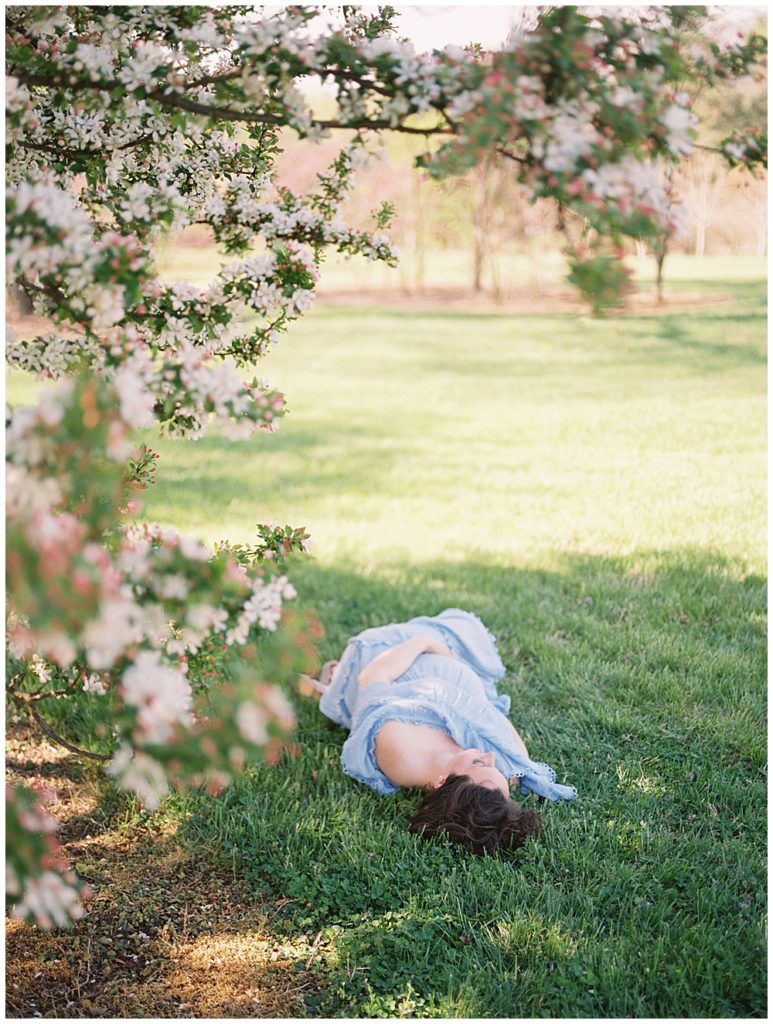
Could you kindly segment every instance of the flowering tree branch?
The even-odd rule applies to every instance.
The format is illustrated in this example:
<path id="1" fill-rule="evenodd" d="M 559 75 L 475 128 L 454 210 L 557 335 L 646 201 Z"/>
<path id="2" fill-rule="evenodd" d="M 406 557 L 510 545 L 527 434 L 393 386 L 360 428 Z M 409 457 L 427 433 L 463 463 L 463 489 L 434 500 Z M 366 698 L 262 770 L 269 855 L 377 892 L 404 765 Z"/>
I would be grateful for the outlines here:
<path id="1" fill-rule="evenodd" d="M 179 109 L 217 120 L 279 127 L 287 124 L 287 117 L 262 111 L 244 110 L 198 102 L 172 91 L 156 89 L 141 94 L 141 99 L 166 107 Z M 318 131 L 359 129 L 381 131 L 389 129 L 400 133 L 420 135 L 425 137 L 452 134 L 452 129 L 439 126 L 425 128 L 398 123 L 385 119 L 361 118 L 350 120 L 314 118 L 310 122 L 311 127 Z M 95 82 L 85 79 L 67 80 L 62 76 L 49 76 L 26 73 L 20 70 L 15 77 L 23 85 L 33 87 L 65 88 L 73 92 L 89 90 L 110 93 L 123 88 L 120 82 Z M 178 88 L 183 92 L 208 84 L 222 84 L 233 79 L 234 75 L 214 76 L 194 82 L 180 84 Z M 390 96 L 389 90 L 376 87 L 374 83 L 369 90 L 379 95 Z M 361 76 L 346 76 L 347 81 L 365 83 Z"/>
<path id="2" fill-rule="evenodd" d="M 90 149 L 86 148 L 76 149 L 68 149 L 52 143 L 36 142 L 19 140 L 18 144 L 22 149 L 26 149 L 54 154 L 61 158 L 73 160 L 86 156 L 104 156 L 104 151 L 100 149 Z M 144 145 L 152 141 L 152 136 L 146 133 L 131 141 L 115 146 L 112 151 L 119 152 Z"/>

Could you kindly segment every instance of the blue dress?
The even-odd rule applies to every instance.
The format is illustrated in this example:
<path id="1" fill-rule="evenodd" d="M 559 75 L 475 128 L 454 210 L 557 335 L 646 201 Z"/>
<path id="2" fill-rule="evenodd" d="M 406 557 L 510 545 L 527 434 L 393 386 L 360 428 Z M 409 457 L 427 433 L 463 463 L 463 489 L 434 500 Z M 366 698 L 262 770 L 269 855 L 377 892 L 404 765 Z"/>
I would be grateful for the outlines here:
<path id="1" fill-rule="evenodd" d="M 533 761 L 518 752 L 506 716 L 510 706 L 510 696 L 497 694 L 496 683 L 506 674 L 494 639 L 476 615 L 457 609 L 447 609 L 435 617 L 421 616 L 407 622 L 368 629 L 349 641 L 327 691 L 320 700 L 320 710 L 329 718 L 351 732 L 342 749 L 342 770 L 384 795 L 399 789 L 379 768 L 374 754 L 377 731 L 389 720 L 429 726 L 445 733 L 463 748 L 476 748 L 495 752 L 497 769 L 507 778 L 519 777 L 521 788 L 553 801 L 576 798 L 575 787 L 555 783 L 555 771 L 545 764 Z M 382 652 L 413 637 L 427 634 L 438 637 L 458 658 L 423 653 L 392 683 L 373 683 L 358 691 L 358 676 L 365 666 Z"/>

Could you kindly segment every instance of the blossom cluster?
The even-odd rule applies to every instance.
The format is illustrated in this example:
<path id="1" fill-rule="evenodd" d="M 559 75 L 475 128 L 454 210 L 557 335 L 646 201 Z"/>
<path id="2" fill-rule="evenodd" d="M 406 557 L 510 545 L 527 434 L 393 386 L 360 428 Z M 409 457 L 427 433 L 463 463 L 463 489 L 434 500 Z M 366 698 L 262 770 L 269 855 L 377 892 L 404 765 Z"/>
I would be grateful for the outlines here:
<path id="1" fill-rule="evenodd" d="M 87 340 L 84 336 L 66 335 L 55 332 L 49 332 L 31 339 L 21 339 L 16 337 L 15 332 L 10 331 L 6 346 L 6 360 L 9 365 L 28 372 L 42 378 L 58 379 L 72 372 L 82 361 L 93 364 L 100 356 L 100 346 L 93 340 Z"/>
<path id="2" fill-rule="evenodd" d="M 122 421 L 128 427 L 138 429 L 159 424 L 172 435 L 201 437 L 213 418 L 231 439 L 247 439 L 258 427 L 274 432 L 286 410 L 285 397 L 261 379 L 245 380 L 234 358 L 217 358 L 210 345 L 184 340 L 155 350 L 138 328 L 128 327 L 106 332 L 102 339 L 61 337 L 52 334 L 10 342 L 6 354 L 8 364 L 44 377 L 57 379 L 87 367 L 100 372 L 106 381 L 112 381 L 120 404 Z"/>
<path id="3" fill-rule="evenodd" d="M 720 145 L 720 149 L 731 167 L 741 166 L 754 170 L 759 166 L 767 169 L 767 138 L 763 130 L 750 130 L 745 132 L 737 132 L 723 140 Z"/>
<path id="4" fill-rule="evenodd" d="M 617 164 L 608 164 L 597 169 L 589 168 L 578 178 L 573 190 L 577 196 L 585 205 L 588 221 L 592 223 L 600 206 L 616 204 L 619 215 L 618 225 L 624 221 L 631 225 L 648 219 L 660 225 L 662 233 L 677 236 L 684 232 L 686 221 L 686 209 L 683 203 L 675 200 L 671 187 L 667 164 L 663 161 L 655 161 L 645 164 L 623 160 Z"/>
<path id="5" fill-rule="evenodd" d="M 62 382 L 48 391 L 39 406 L 13 409 L 8 435 L 7 516 L 9 576 L 8 662 L 12 691 L 21 702 L 83 691 L 105 701 L 104 712 L 122 740 L 108 768 L 119 784 L 155 807 L 170 785 L 194 781 L 223 784 L 247 762 L 256 720 L 262 722 L 259 748 L 293 728 L 290 704 L 267 683 L 255 684 L 256 674 L 278 680 L 298 666 L 307 666 L 312 651 L 300 641 L 286 620 L 286 605 L 296 594 L 285 575 L 270 577 L 263 568 L 242 566 L 227 550 L 213 552 L 195 540 L 150 524 L 120 525 L 118 515 L 126 490 L 136 486 L 156 452 L 138 449 L 126 467 L 127 422 L 113 383 L 88 376 Z M 26 873 L 18 868 L 17 912 L 61 924 L 60 916 L 75 906 L 72 884 L 35 869 Z M 197 696 L 211 689 L 194 664 L 200 651 L 230 651 L 233 657 L 220 676 L 230 682 L 227 690 L 208 694 L 206 717 L 197 712 Z M 264 640 L 267 635 L 282 647 L 300 650 L 279 665 Z M 254 728 L 238 728 L 237 710 Z"/>
<path id="6" fill-rule="evenodd" d="M 88 889 L 80 884 L 67 864 L 55 835 L 58 824 L 44 807 L 52 794 L 43 788 L 31 789 L 25 787 L 6 785 L 6 902 L 11 904 L 11 915 L 17 918 L 33 918 L 42 928 L 64 927 L 73 919 L 78 919 L 85 914 L 83 902 L 89 895 Z"/>
<path id="7" fill-rule="evenodd" d="M 277 563 L 283 562 L 294 553 L 304 553 L 310 549 L 310 536 L 304 527 L 281 526 L 277 523 L 270 524 L 257 524 L 258 543 L 252 545 L 232 544 L 224 540 L 215 546 L 216 551 L 226 550 L 238 561 L 245 566 L 256 568 L 265 561 Z"/>

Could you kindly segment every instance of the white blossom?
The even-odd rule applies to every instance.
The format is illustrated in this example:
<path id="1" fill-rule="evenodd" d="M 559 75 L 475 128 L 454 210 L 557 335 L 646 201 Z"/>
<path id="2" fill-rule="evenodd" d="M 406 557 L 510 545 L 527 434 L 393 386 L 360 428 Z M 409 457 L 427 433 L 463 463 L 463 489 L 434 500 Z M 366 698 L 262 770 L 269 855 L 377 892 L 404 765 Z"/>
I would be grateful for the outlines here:
<path id="1" fill-rule="evenodd" d="M 40 682 L 45 683 L 49 682 L 51 678 L 50 670 L 43 659 L 37 654 L 33 656 L 30 666 Z"/>
<path id="2" fill-rule="evenodd" d="M 136 794 L 149 811 L 157 810 L 161 801 L 168 791 L 168 785 L 163 767 L 158 761 L 141 751 L 135 751 L 127 744 L 122 744 L 113 756 L 107 768 L 108 773 L 116 778 L 119 786 Z"/>
<path id="3" fill-rule="evenodd" d="M 86 649 L 87 661 L 91 668 L 98 670 L 108 669 L 117 661 L 124 651 L 142 640 L 142 613 L 138 606 L 129 598 L 119 596 L 110 598 L 102 602 L 98 616 L 87 623 L 82 633 L 82 641 Z"/>
<path id="4" fill-rule="evenodd" d="M 123 300 L 124 290 L 121 286 L 110 287 L 98 284 L 88 285 L 82 292 L 81 309 L 84 305 L 90 318 L 92 326 L 96 332 L 111 327 L 124 317 L 125 311 Z"/>
<path id="5" fill-rule="evenodd" d="M 32 98 L 28 89 L 19 82 L 18 78 L 11 76 L 6 76 L 5 81 L 5 96 L 6 110 L 9 112 L 25 109 L 30 103 Z"/>
<path id="6" fill-rule="evenodd" d="M 258 746 L 262 746 L 268 741 L 267 718 L 265 712 L 254 703 L 245 701 L 240 704 L 236 713 L 235 720 L 240 733 L 248 741 Z"/>
<path id="7" fill-rule="evenodd" d="M 99 695 L 104 695 L 108 692 L 105 678 L 95 673 L 88 674 L 84 673 L 82 679 L 82 687 L 83 691 Z"/>
<path id="8" fill-rule="evenodd" d="M 184 576 L 178 572 L 174 574 L 157 574 L 153 580 L 154 589 L 159 596 L 166 599 L 183 600 L 187 598 L 190 589 L 188 582 Z"/>
<path id="9" fill-rule="evenodd" d="M 595 112 L 595 105 L 589 103 L 582 108 L 577 102 L 571 101 L 560 106 L 552 119 L 543 161 L 544 165 L 548 170 L 556 172 L 573 172 L 576 168 L 578 161 L 589 154 L 593 146 L 600 141 L 600 136 L 592 122 L 592 117 Z"/>
<path id="10" fill-rule="evenodd" d="M 158 375 L 148 352 L 138 351 L 127 358 L 115 373 L 114 382 L 119 399 L 122 419 L 132 428 L 141 428 L 151 426 L 154 422 L 154 409 L 156 398 L 153 388 L 157 385 Z"/>
<path id="11" fill-rule="evenodd" d="M 662 119 L 662 123 L 667 130 L 667 141 L 671 153 L 676 156 L 683 156 L 692 152 L 693 146 L 691 135 L 697 124 L 697 118 L 683 105 L 679 103 L 674 103 L 668 106 Z"/>
<path id="12" fill-rule="evenodd" d="M 142 220 L 147 219 L 151 216 L 153 207 L 152 200 L 156 192 L 147 182 L 133 182 L 126 191 L 119 207 L 119 213 L 124 220 L 138 219 Z"/>
<path id="13" fill-rule="evenodd" d="M 191 720 L 190 712 L 192 700 L 190 684 L 180 670 L 161 663 L 159 653 L 155 651 L 141 651 L 136 657 L 134 664 L 125 670 L 122 676 L 121 692 L 126 703 L 139 709 L 137 718 L 146 743 L 164 743 L 171 737 L 175 723 L 189 725 Z"/>
<path id="14" fill-rule="evenodd" d="M 261 690 L 261 700 L 271 713 L 278 721 L 281 727 L 287 730 L 292 729 L 296 723 L 295 713 L 292 706 L 283 692 L 276 686 L 269 686 Z"/>
<path id="15" fill-rule="evenodd" d="M 77 654 L 77 648 L 72 638 L 60 630 L 56 629 L 46 629 L 37 633 L 36 638 L 38 647 L 41 653 L 51 661 L 62 667 L 67 667 L 74 662 Z"/>
<path id="16" fill-rule="evenodd" d="M 71 920 L 81 918 L 85 913 L 77 889 L 68 883 L 58 874 L 52 871 L 44 871 L 40 876 L 25 878 L 22 899 L 12 907 L 11 915 L 15 918 L 22 919 L 33 916 L 41 928 L 50 928 L 55 925 L 61 928 L 66 927 Z"/>
<path id="17" fill-rule="evenodd" d="M 159 67 L 167 68 L 170 64 L 170 55 L 168 51 L 154 42 L 141 39 L 132 51 L 132 56 L 121 68 L 117 76 L 119 81 L 131 89 L 144 84 L 152 77 L 152 72 Z"/>

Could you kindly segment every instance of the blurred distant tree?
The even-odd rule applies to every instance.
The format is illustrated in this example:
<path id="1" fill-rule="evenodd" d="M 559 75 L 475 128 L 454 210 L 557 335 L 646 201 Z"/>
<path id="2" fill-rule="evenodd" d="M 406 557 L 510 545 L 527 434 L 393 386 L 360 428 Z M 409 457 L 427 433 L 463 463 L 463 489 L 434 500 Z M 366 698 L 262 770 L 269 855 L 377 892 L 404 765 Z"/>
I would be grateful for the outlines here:
<path id="1" fill-rule="evenodd" d="M 694 228 L 694 255 L 699 258 L 704 256 L 706 247 L 706 233 L 721 206 L 726 183 L 726 176 L 711 156 L 704 153 L 697 153 L 692 156 L 682 175 L 684 196 L 689 207 Z"/>
<path id="2" fill-rule="evenodd" d="M 694 84 L 686 82 L 685 86 L 691 94 L 693 107 L 697 112 L 704 127 L 704 140 L 707 145 L 716 146 L 723 137 L 757 133 L 767 122 L 767 90 L 764 83 L 748 77 L 731 83 L 720 82 L 712 85 L 699 81 Z M 698 147 L 686 158 L 679 171 L 680 187 L 687 205 L 693 230 L 693 254 L 700 258 L 705 254 L 708 229 L 720 218 L 734 184 L 734 175 L 706 148 Z M 765 177 L 764 167 L 757 167 L 756 174 Z"/>

